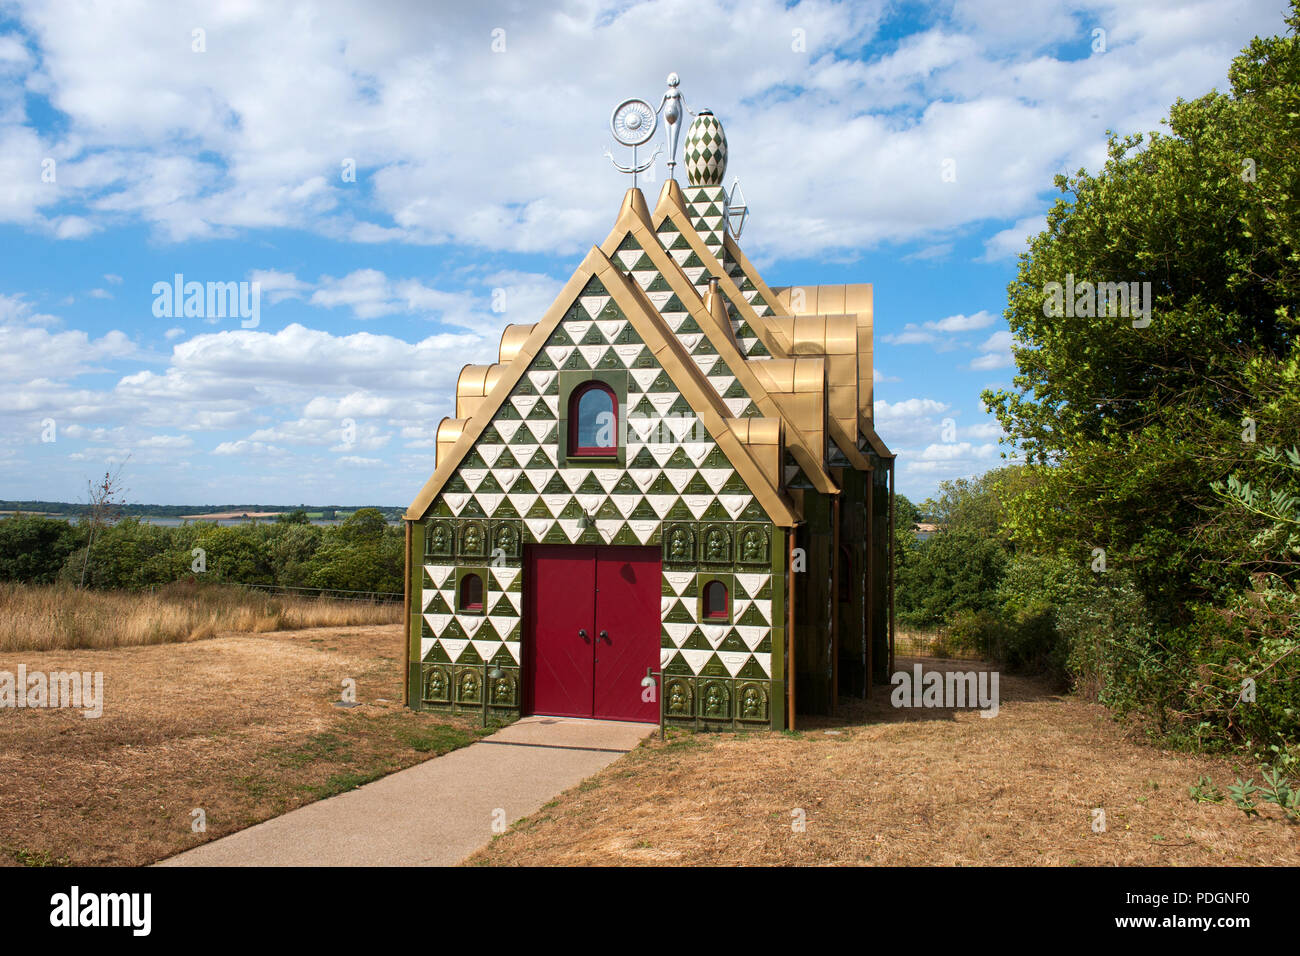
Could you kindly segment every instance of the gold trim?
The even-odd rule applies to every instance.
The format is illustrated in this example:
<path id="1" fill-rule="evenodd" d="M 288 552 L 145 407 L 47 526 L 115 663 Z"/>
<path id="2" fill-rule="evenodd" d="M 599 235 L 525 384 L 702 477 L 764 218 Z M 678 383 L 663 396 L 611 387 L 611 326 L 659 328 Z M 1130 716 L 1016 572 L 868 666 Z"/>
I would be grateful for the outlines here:
<path id="1" fill-rule="evenodd" d="M 675 179 L 670 178 L 664 184 L 660 192 L 651 222 L 652 232 L 667 214 L 675 210 L 684 214 L 688 213 L 683 195 L 679 185 Z"/>
<path id="2" fill-rule="evenodd" d="M 629 213 L 648 225 L 651 220 L 650 213 L 644 196 L 639 188 L 633 187 L 628 189 L 624 196 L 616 222 L 621 222 Z"/>
<path id="3" fill-rule="evenodd" d="M 518 354 L 523 344 L 535 326 L 534 324 L 511 324 L 506 326 L 502 333 L 499 348 L 499 364 L 506 365 L 513 361 Z"/>

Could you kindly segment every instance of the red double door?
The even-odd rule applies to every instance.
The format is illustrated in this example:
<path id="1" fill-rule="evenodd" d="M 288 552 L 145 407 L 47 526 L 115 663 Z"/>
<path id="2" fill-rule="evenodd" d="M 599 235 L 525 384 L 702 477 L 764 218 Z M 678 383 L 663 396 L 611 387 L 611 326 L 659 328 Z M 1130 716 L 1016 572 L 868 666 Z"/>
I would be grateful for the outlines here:
<path id="1" fill-rule="evenodd" d="M 651 694 L 641 685 L 648 668 L 659 669 L 661 569 L 659 548 L 538 545 L 527 549 L 525 589 L 526 611 L 526 636 L 524 652 L 525 708 L 534 714 L 658 722 L 657 686 Z"/>

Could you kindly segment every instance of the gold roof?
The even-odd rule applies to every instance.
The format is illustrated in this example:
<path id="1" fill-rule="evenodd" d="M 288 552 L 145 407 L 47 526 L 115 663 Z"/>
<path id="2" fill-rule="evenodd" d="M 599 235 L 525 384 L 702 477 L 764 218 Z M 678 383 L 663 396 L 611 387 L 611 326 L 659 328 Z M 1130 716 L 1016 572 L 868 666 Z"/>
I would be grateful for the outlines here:
<path id="1" fill-rule="evenodd" d="M 842 285 L 780 287 L 769 290 L 775 296 L 770 298 L 765 290 L 764 296 L 775 308 L 791 316 L 822 315 L 826 316 L 845 315 L 853 317 L 858 331 L 857 364 L 858 411 L 870 422 L 873 418 L 873 288 L 871 284 Z M 750 277 L 757 287 L 761 280 Z"/>

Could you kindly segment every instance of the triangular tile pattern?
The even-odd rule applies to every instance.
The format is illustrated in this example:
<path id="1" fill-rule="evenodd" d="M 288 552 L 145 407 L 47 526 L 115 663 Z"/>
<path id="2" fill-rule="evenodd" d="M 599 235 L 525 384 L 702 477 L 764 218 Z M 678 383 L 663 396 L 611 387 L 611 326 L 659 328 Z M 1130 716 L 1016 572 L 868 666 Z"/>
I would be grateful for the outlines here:
<path id="1" fill-rule="evenodd" d="M 760 416 L 761 412 L 737 380 L 733 371 L 721 356 L 663 276 L 632 235 L 627 235 L 615 255 L 616 260 L 631 273 L 665 321 L 701 370 L 732 416 L 738 418 Z M 660 233 L 659 238 L 666 248 L 681 236 L 667 219 L 669 231 Z"/>
<path id="2" fill-rule="evenodd" d="M 728 249 L 724 246 L 720 255 L 720 261 L 724 270 L 733 281 L 755 313 L 762 319 L 775 314 L 741 264 L 733 257 Z M 733 311 L 733 318 L 737 336 L 747 357 L 752 358 L 769 358 L 770 354 L 748 322 L 742 319 Z"/>
<path id="3" fill-rule="evenodd" d="M 687 210 L 692 225 L 715 257 L 720 257 L 726 230 L 727 193 L 722 185 L 703 185 L 701 186 L 688 186 L 683 192 Z"/>
<path id="4" fill-rule="evenodd" d="M 435 650 L 438 646 L 451 662 L 458 662 L 471 646 L 482 660 L 490 661 L 504 648 L 518 665 L 520 659 L 520 623 L 522 604 L 522 576 L 519 567 L 488 567 L 487 574 L 484 614 L 464 614 L 456 611 L 456 566 L 441 564 L 424 564 L 422 600 L 424 627 L 421 642 L 421 659 L 427 661 L 443 659 Z"/>
<path id="5" fill-rule="evenodd" d="M 600 281 L 590 280 L 432 504 L 430 516 L 446 518 L 515 519 L 521 522 L 523 543 L 660 545 L 664 521 L 769 522 L 766 514 Z M 491 568 L 485 615 L 456 614 L 455 568 L 448 564 L 427 564 L 421 607 L 427 627 L 421 653 L 425 660 L 490 659 L 504 647 L 516 661 L 520 660 L 522 572 L 519 568 Z M 626 370 L 626 466 L 566 467 L 559 459 L 559 371 Z M 731 672 L 770 676 L 771 596 L 760 601 L 737 595 L 736 626 L 700 634 L 726 645 L 727 657 L 717 656 Z M 631 237 L 613 258 L 652 296 L 664 279 Z M 698 601 L 677 601 L 663 610 L 663 646 L 667 655 L 695 634 L 678 635 L 678 621 L 697 625 Z M 655 306 L 680 329 L 692 319 L 681 305 L 661 296 Z M 701 669 L 714 658 L 712 652 L 697 662 Z M 757 574 L 763 580 L 770 591 L 771 574 Z M 595 520 L 584 530 L 583 512 Z"/>
<path id="6" fill-rule="evenodd" d="M 702 298 L 712 278 L 721 278 L 721 274 L 715 275 L 708 266 L 692 248 L 671 216 L 666 216 L 658 230 L 658 236 L 664 247 L 677 262 Z M 771 358 L 771 353 L 751 327 L 740 315 L 736 308 L 724 294 L 733 331 L 742 353 L 746 359 L 760 359 Z M 720 241 L 717 247 L 719 253 L 725 251 Z"/>

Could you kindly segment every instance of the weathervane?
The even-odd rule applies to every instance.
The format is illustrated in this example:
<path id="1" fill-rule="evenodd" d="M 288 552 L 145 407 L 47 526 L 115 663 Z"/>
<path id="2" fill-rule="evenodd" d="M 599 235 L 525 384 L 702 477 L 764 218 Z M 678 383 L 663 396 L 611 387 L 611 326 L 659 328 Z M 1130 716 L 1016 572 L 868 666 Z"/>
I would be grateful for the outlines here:
<path id="1" fill-rule="evenodd" d="M 613 111 L 610 122 L 611 131 L 616 141 L 625 146 L 630 146 L 633 151 L 633 163 L 628 167 L 617 162 L 606 147 L 604 154 L 620 172 L 629 173 L 633 176 L 633 186 L 636 187 L 636 175 L 651 167 L 662 150 L 658 149 L 645 163 L 638 163 L 637 150 L 652 138 L 657 127 L 657 112 L 645 101 L 634 97 L 620 103 Z"/>

